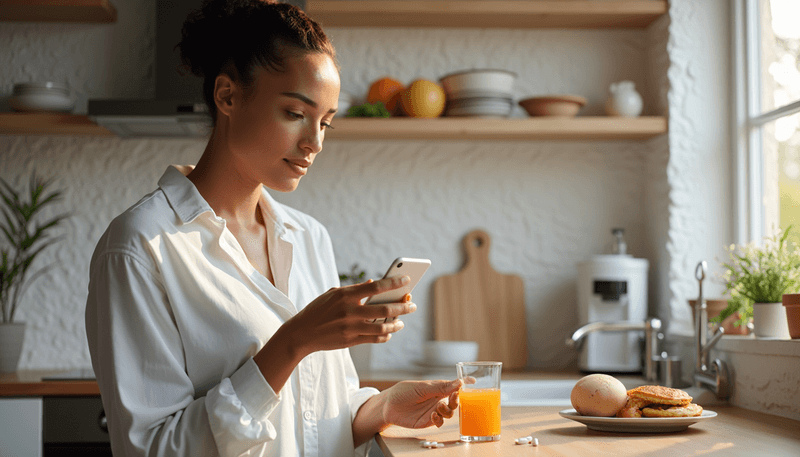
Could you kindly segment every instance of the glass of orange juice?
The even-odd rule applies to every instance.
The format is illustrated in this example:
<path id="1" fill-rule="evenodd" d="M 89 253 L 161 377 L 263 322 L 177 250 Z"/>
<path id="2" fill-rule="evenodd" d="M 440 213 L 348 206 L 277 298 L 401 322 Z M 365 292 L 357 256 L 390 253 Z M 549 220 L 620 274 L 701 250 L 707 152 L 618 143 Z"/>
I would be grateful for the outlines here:
<path id="1" fill-rule="evenodd" d="M 495 441 L 500 439 L 501 423 L 501 408 L 500 404 L 501 396 L 500 383 L 502 362 L 460 362 L 456 364 L 458 378 L 462 380 L 464 384 L 459 392 L 459 425 L 461 441 L 468 442 Z"/>

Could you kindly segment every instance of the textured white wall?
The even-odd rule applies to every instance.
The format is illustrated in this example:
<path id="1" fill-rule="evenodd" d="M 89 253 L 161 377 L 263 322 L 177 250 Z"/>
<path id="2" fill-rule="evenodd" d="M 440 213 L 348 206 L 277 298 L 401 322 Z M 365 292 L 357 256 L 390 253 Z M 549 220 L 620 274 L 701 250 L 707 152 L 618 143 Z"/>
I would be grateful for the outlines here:
<path id="1" fill-rule="evenodd" d="M 473 30 L 329 29 L 342 63 L 343 90 L 362 97 L 372 80 L 388 74 L 408 83 L 418 77 L 434 79 L 448 72 L 473 67 L 507 68 L 518 73 L 515 98 L 548 93 L 578 93 L 590 99 L 582 114 L 601 114 L 609 83 L 631 78 L 645 97 L 645 113 L 670 113 L 670 135 L 642 143 L 623 142 L 330 141 L 297 191 L 275 197 L 318 218 L 330 230 L 341 272 L 356 263 L 376 277 L 395 256 L 427 256 L 434 264 L 414 295 L 420 310 L 405 319 L 407 326 L 392 342 L 373 348 L 373 367 L 410 366 L 421 356 L 421 342 L 431 337 L 431 285 L 436 277 L 457 271 L 462 266 L 461 237 L 474 228 L 485 228 L 493 238 L 491 260 L 496 270 L 521 275 L 525 282 L 531 368 L 574 367 L 575 355 L 563 346 L 563 337 L 576 326 L 575 300 L 576 263 L 607 248 L 612 226 L 625 226 L 631 253 L 651 260 L 651 312 L 669 318 L 684 292 L 684 267 L 699 245 L 713 252 L 719 237 L 729 238 L 728 221 L 709 214 L 705 207 L 727 207 L 727 176 L 707 183 L 706 194 L 676 193 L 674 186 L 694 185 L 699 170 L 689 159 L 698 154 L 724 164 L 727 144 L 710 130 L 728 131 L 726 117 L 711 117 L 727 109 L 719 98 L 707 105 L 706 85 L 718 79 L 717 67 L 693 60 L 711 51 L 694 49 L 690 43 L 699 33 L 696 23 L 718 25 L 719 0 L 696 12 L 686 0 L 673 2 L 678 17 L 665 18 L 647 30 Z M 75 212 L 65 233 L 67 240 L 44 259 L 58 265 L 29 292 L 17 317 L 30 323 L 19 368 L 68 368 L 89 365 L 83 320 L 88 264 L 93 247 L 110 220 L 153 188 L 168 163 L 195 163 L 205 144 L 200 140 L 126 140 L 102 138 L 1 136 L 0 141 L 0 175 L 14 183 L 34 169 L 54 177 L 68 192 L 63 208 Z M 132 0 L 116 0 L 120 22 L 110 25 L 0 23 L 0 96 L 9 94 L 15 81 L 54 80 L 69 83 L 81 96 L 76 112 L 85 112 L 86 98 L 150 97 L 153 93 L 153 6 Z M 724 40 L 725 25 L 707 31 L 711 47 Z M 680 72 L 670 68 L 673 51 L 682 63 Z M 704 238 L 687 244 L 695 229 L 701 227 Z M 699 204 L 697 194 L 716 199 Z M 711 52 L 728 56 L 725 47 Z"/>
<path id="2" fill-rule="evenodd" d="M 669 313 L 672 319 L 672 329 L 679 333 L 692 333 L 691 314 L 686 298 L 697 298 L 698 286 L 694 273 L 699 260 L 707 260 L 709 265 L 708 280 L 703 284 L 706 298 L 721 297 L 724 289 L 716 277 L 722 272 L 718 262 L 728 258 L 723 248 L 734 241 L 733 218 L 733 167 L 730 126 L 731 68 L 730 32 L 732 12 L 729 1 L 698 2 L 691 0 L 671 0 L 670 8 L 669 40 L 667 44 L 670 64 L 667 74 L 670 88 L 668 96 L 670 130 L 669 135 L 669 160 L 667 168 L 669 187 L 669 233 L 667 249 L 670 255 L 668 281 L 670 294 Z"/>

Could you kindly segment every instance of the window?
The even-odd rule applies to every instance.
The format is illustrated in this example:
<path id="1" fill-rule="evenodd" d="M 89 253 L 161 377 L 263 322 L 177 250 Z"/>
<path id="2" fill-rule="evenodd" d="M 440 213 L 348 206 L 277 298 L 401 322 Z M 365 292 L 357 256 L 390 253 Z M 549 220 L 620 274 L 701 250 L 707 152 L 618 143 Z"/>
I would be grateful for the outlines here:
<path id="1" fill-rule="evenodd" d="M 800 0 L 738 0 L 734 2 L 735 40 L 734 52 L 736 103 L 736 139 L 738 229 L 737 242 L 742 243 L 761 239 L 793 224 L 797 230 L 793 230 L 795 241 L 800 242 L 800 180 L 800 70 L 798 63 L 800 46 Z"/>

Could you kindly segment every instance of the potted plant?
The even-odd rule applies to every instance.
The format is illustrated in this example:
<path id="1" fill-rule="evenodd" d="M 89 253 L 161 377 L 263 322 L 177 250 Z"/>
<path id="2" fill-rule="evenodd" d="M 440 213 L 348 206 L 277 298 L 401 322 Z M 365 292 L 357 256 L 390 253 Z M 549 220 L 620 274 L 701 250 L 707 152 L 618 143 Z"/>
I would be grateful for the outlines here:
<path id="1" fill-rule="evenodd" d="M 752 319 L 756 336 L 788 338 L 788 325 L 782 303 L 783 294 L 797 292 L 800 288 L 800 254 L 796 245 L 789 240 L 791 225 L 784 232 L 765 239 L 764 246 L 758 246 L 753 243 L 742 246 L 731 245 L 727 250 L 729 254 L 729 263 L 721 263 L 725 269 L 722 278 L 726 287 L 725 292 L 731 295 L 728 307 L 712 321 L 719 322 L 738 311 L 740 317 L 736 324 L 740 326 Z"/>
<path id="2" fill-rule="evenodd" d="M 0 177 L 0 229 L 2 233 L 0 237 L 0 306 L 0 372 L 15 372 L 18 363 L 25 331 L 25 322 L 15 322 L 15 315 L 22 297 L 33 281 L 50 269 L 52 265 L 43 267 L 35 271 L 31 271 L 32 265 L 41 252 L 56 242 L 60 238 L 52 236 L 52 232 L 68 215 L 60 214 L 40 222 L 41 214 L 44 208 L 60 200 L 62 191 L 49 191 L 52 181 L 39 178 L 35 172 L 31 175 L 27 194 L 20 193 Z"/>

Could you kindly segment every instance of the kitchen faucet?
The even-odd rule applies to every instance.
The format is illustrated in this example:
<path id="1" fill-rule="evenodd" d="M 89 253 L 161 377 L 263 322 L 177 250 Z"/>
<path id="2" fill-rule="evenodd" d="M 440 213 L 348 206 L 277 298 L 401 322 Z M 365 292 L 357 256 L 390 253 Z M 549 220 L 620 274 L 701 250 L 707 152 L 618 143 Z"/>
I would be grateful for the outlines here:
<path id="1" fill-rule="evenodd" d="M 658 335 L 661 328 L 661 320 L 656 318 L 651 318 L 643 322 L 624 321 L 612 322 L 597 322 L 586 324 L 575 331 L 572 336 L 566 339 L 566 346 L 579 349 L 586 336 L 591 333 L 598 332 L 617 332 L 641 330 L 645 332 L 645 368 L 644 373 L 647 381 L 655 381 L 657 377 L 655 361 L 655 356 L 658 343 Z"/>
<path id="2" fill-rule="evenodd" d="M 696 267 L 695 276 L 699 283 L 699 296 L 696 303 L 695 316 L 695 338 L 696 366 L 693 376 L 695 386 L 709 388 L 719 399 L 727 399 L 729 395 L 729 376 L 727 366 L 723 360 L 715 359 L 710 368 L 708 365 L 709 353 L 724 334 L 724 329 L 720 326 L 712 337 L 708 339 L 708 324 L 707 303 L 703 296 L 703 282 L 706 276 L 707 262 L 702 260 Z"/>

